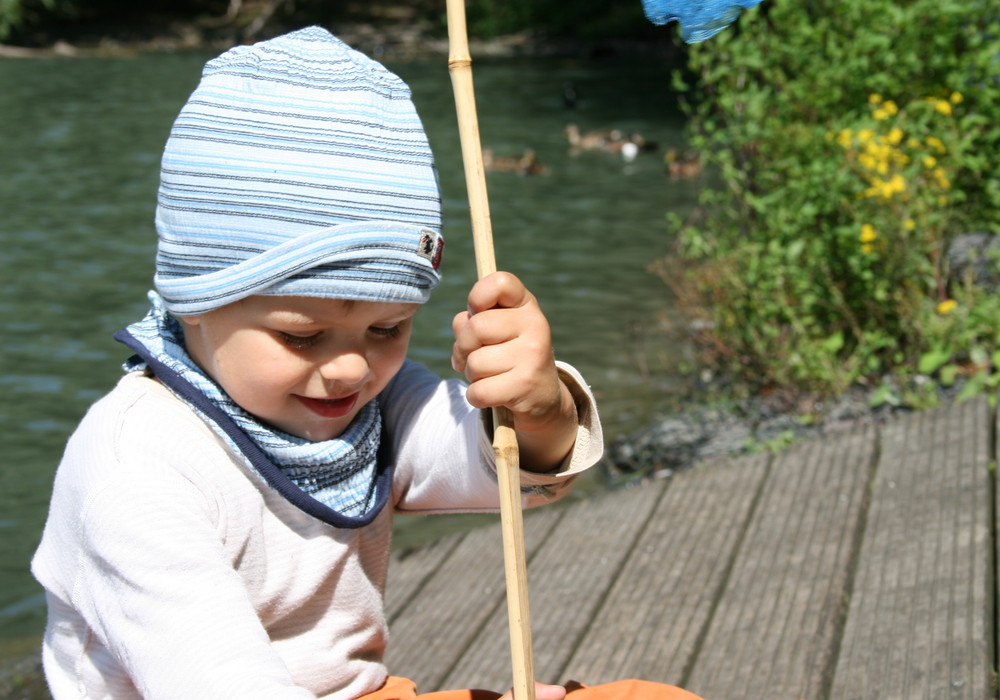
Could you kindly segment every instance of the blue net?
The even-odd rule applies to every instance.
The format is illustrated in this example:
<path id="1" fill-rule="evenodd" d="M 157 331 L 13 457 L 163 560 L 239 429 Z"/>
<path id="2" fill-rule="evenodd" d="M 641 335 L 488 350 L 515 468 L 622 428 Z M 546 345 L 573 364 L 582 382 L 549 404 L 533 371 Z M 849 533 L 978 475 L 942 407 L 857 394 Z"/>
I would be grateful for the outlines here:
<path id="1" fill-rule="evenodd" d="M 663 25 L 676 20 L 681 24 L 683 40 L 688 43 L 697 43 L 705 40 L 722 30 L 738 18 L 741 11 L 757 6 L 762 0 L 642 0 L 645 14 L 654 24 Z"/>

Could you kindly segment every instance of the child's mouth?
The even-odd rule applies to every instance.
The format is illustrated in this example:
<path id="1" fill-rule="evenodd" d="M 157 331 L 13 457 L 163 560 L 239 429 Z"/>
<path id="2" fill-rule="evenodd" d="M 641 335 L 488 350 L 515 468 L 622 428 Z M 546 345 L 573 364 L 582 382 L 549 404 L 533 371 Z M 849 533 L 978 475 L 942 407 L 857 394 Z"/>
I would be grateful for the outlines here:
<path id="1" fill-rule="evenodd" d="M 296 398 L 307 408 L 314 413 L 325 418 L 338 418 L 349 414 L 354 407 L 359 397 L 359 393 L 355 393 L 348 396 L 334 399 L 319 399 L 296 395 Z"/>

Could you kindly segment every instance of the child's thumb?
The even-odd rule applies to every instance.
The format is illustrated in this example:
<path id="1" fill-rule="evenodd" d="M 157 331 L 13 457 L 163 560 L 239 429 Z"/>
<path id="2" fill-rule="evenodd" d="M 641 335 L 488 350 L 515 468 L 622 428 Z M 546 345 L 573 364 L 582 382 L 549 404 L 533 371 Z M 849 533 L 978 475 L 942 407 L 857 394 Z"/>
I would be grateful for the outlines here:
<path id="1" fill-rule="evenodd" d="M 556 685 L 548 685 L 536 682 L 535 686 L 536 690 L 536 700 L 562 700 L 566 697 L 567 693 L 566 689 L 562 686 Z"/>
<path id="2" fill-rule="evenodd" d="M 567 691 L 563 686 L 555 685 L 549 685 L 535 682 L 535 700 L 562 700 L 566 697 Z M 513 700 L 513 689 L 498 699 L 499 700 Z"/>

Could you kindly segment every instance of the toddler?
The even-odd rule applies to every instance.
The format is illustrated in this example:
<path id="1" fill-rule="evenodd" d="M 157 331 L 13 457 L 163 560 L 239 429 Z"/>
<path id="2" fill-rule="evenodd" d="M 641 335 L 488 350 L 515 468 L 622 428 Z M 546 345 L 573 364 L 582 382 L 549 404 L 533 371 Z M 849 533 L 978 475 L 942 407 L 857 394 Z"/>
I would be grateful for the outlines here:
<path id="1" fill-rule="evenodd" d="M 599 460 L 603 442 L 593 397 L 575 369 L 554 361 L 548 324 L 532 294 L 512 274 L 496 273 L 476 283 L 454 325 L 453 365 L 468 381 L 443 380 L 405 357 L 414 316 L 439 281 L 443 246 L 439 189 L 431 152 L 407 88 L 396 76 L 315 26 L 251 46 L 237 47 L 212 60 L 174 124 L 163 155 L 156 216 L 156 271 L 149 315 L 115 335 L 133 353 L 117 386 L 91 408 L 69 441 L 57 473 L 48 521 L 31 569 L 46 591 L 49 615 L 42 653 L 53 698 L 292 699 L 408 698 L 417 692 L 406 679 L 390 678 L 382 660 L 388 632 L 383 603 L 393 514 L 493 511 L 498 500 L 490 436 L 479 409 L 503 405 L 512 410 L 520 449 L 525 506 L 550 502 L 565 493 L 576 475 Z M 561 699 L 564 688 L 539 685 L 538 700 Z"/>

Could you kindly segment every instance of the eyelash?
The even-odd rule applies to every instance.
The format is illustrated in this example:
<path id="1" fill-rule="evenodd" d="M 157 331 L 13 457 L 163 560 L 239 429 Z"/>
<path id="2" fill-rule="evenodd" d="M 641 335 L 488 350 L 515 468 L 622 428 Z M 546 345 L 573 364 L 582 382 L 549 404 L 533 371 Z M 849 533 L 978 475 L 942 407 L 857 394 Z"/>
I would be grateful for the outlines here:
<path id="1" fill-rule="evenodd" d="M 294 350 L 304 350 L 313 346 L 319 340 L 319 334 L 315 334 L 310 336 L 301 336 L 279 331 L 278 336 L 285 345 Z"/>
<path id="2" fill-rule="evenodd" d="M 401 332 L 401 324 L 398 324 L 391 327 L 372 327 L 368 330 L 377 336 L 384 338 L 394 338 L 399 336 Z"/>
<path id="3" fill-rule="evenodd" d="M 295 350 L 305 350 L 313 346 L 319 339 L 321 335 L 320 333 L 308 336 L 301 336 L 279 331 L 278 335 L 282 342 L 289 347 Z M 369 328 L 369 332 L 380 338 L 390 339 L 398 337 L 402 331 L 400 324 L 390 327 L 381 327 L 373 326 Z"/>

